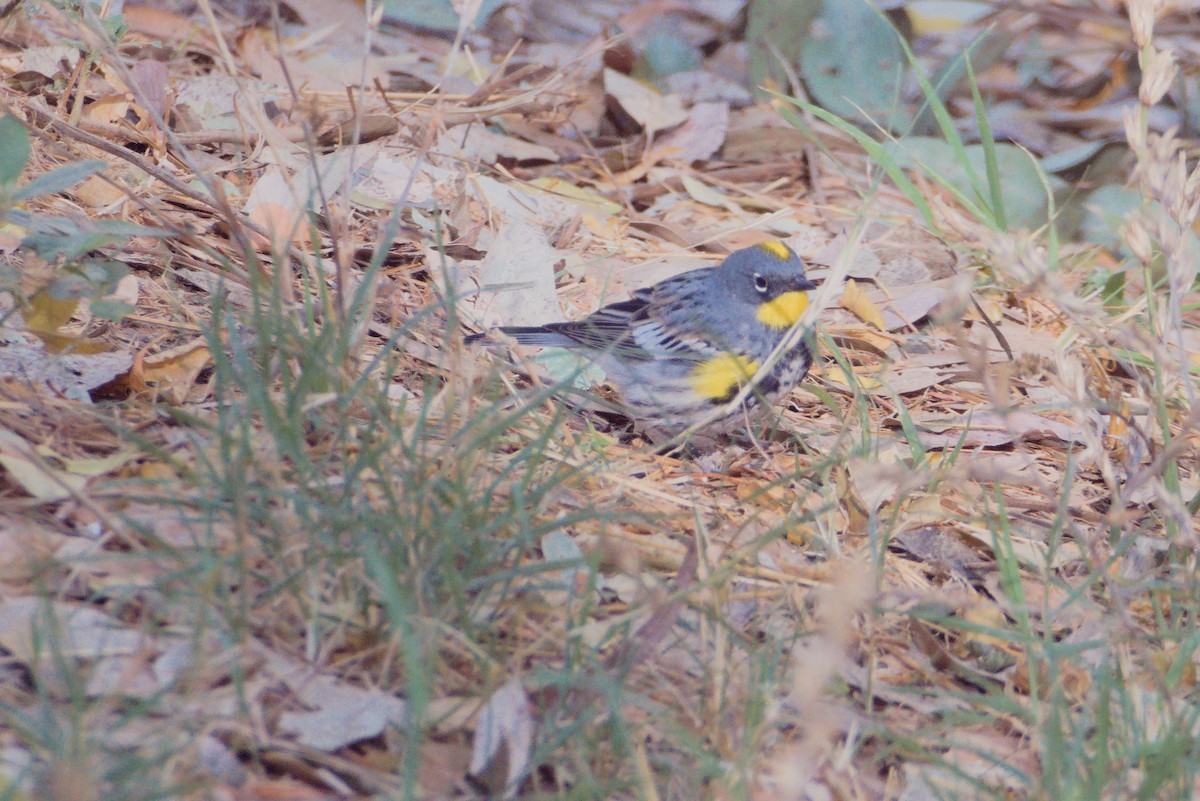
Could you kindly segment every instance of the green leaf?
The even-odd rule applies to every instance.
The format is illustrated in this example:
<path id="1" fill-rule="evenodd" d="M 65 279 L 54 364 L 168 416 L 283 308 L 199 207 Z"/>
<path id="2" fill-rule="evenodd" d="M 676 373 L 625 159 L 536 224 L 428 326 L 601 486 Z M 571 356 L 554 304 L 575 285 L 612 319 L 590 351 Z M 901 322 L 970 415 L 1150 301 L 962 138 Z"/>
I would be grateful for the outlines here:
<path id="1" fill-rule="evenodd" d="M 55 333 L 71 319 L 79 303 L 78 298 L 68 298 L 58 297 L 48 288 L 35 293 L 29 300 L 27 307 L 23 309 L 22 315 L 28 329 L 38 335 Z"/>
<path id="2" fill-rule="evenodd" d="M 384 21 L 399 25 L 413 26 L 430 31 L 450 33 L 457 31 L 461 18 L 452 0 L 384 0 L 382 5 Z M 482 0 L 471 26 L 478 27 L 484 25 L 487 21 L 503 4 L 503 0 Z"/>
<path id="3" fill-rule="evenodd" d="M 99 318 L 118 322 L 126 316 L 136 311 L 136 307 L 120 299 L 106 297 L 89 301 L 89 308 L 93 315 Z"/>
<path id="4" fill-rule="evenodd" d="M 789 87 L 789 73 L 799 60 L 806 33 L 812 20 L 820 10 L 820 3 L 809 0 L 751 0 L 747 10 L 746 42 L 749 48 L 751 81 L 754 86 L 762 86 L 770 81 L 777 88 Z"/>
<path id="5" fill-rule="evenodd" d="M 30 143 L 28 134 L 23 125 L 14 116 L 6 115 L 0 119 L 0 151 L 6 154 L 5 158 L 0 159 L 0 186 L 10 186 L 16 183 L 28 162 L 30 154 Z"/>
<path id="6" fill-rule="evenodd" d="M 654 36 L 647 42 L 638 58 L 633 71 L 634 77 L 655 81 L 659 78 L 676 73 L 697 69 L 700 64 L 699 50 L 680 34 L 664 31 Z"/>
<path id="7" fill-rule="evenodd" d="M 808 27 L 799 59 L 800 75 L 814 98 L 821 106 L 842 117 L 871 122 L 894 131 L 909 119 L 909 113 L 902 106 L 900 98 L 907 65 L 900 35 L 884 15 L 865 0 L 824 0 L 821 11 Z"/>
<path id="8" fill-rule="evenodd" d="M 170 235 L 169 231 L 140 225 L 120 220 L 108 220 L 90 221 L 84 224 L 63 218 L 45 217 L 32 217 L 28 226 L 31 231 L 22 244 L 44 258 L 71 261 L 78 259 L 92 251 L 112 245 L 122 243 L 134 236 L 165 237 Z"/>
<path id="9" fill-rule="evenodd" d="M 1119 257 L 1127 258 L 1133 255 L 1120 233 L 1125 221 L 1136 214 L 1148 201 L 1140 191 L 1116 184 L 1097 187 L 1084 201 L 1085 214 L 1080 231 L 1082 240 L 1108 249 Z"/>
<path id="10" fill-rule="evenodd" d="M 43 195 L 53 194 L 62 191 L 107 167 L 107 163 L 99 160 L 88 160 L 65 165 L 43 174 L 19 188 L 14 194 L 14 200 L 21 201 Z"/>
<path id="11" fill-rule="evenodd" d="M 1000 206 L 1005 210 L 1005 224 L 1028 229 L 1038 228 L 1047 222 L 1047 198 L 1038 164 L 1027 152 L 1013 145 L 999 144 L 990 149 L 980 145 L 958 147 L 939 139 L 923 137 L 910 137 L 890 143 L 889 151 L 899 165 L 905 168 L 919 168 L 933 180 L 951 192 L 957 202 L 977 220 L 999 231 L 998 221 L 990 207 L 990 195 L 979 196 L 979 176 L 991 171 L 1004 178 L 1000 183 Z M 1052 188 L 1062 183 L 1052 178 L 1048 181 Z M 993 157 L 996 163 L 989 168 L 986 161 Z"/>
<path id="12" fill-rule="evenodd" d="M 998 161 L 996 153 L 996 144 L 983 100 L 978 87 L 972 63 L 969 58 L 964 58 L 973 100 L 977 124 L 984 153 L 987 183 L 990 191 L 990 206 L 996 226 L 1001 230 L 1007 230 L 1007 216 L 1005 210 L 1001 183 L 999 177 Z"/>
<path id="13" fill-rule="evenodd" d="M 555 381 L 562 383 L 571 382 L 575 388 L 585 390 L 602 382 L 605 377 L 604 371 L 596 365 L 594 360 L 575 352 L 559 348 L 546 348 L 533 359 L 545 368 Z"/>

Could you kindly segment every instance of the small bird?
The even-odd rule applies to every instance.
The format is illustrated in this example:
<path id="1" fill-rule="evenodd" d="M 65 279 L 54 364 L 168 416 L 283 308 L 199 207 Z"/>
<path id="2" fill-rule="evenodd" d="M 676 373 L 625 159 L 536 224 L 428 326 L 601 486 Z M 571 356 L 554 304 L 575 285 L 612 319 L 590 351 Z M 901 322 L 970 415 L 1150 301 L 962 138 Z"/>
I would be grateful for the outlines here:
<path id="1" fill-rule="evenodd" d="M 648 431 L 673 436 L 706 417 L 714 407 L 729 405 L 744 384 L 755 379 L 755 387 L 745 400 L 702 428 L 707 434 L 732 431 L 750 414 L 757 415 L 786 395 L 804 377 L 812 363 L 811 351 L 803 341 L 781 355 L 768 374 L 756 378 L 758 370 L 808 308 L 808 291 L 816 287 L 806 276 L 804 265 L 790 247 L 780 241 L 769 241 L 733 252 L 719 265 L 689 271 L 633 293 L 632 299 L 608 305 L 581 320 L 528 327 L 503 327 L 498 329 L 524 345 L 578 350 L 593 358 L 621 393 L 629 416 Z M 466 337 L 468 344 L 489 336 L 485 333 Z"/>

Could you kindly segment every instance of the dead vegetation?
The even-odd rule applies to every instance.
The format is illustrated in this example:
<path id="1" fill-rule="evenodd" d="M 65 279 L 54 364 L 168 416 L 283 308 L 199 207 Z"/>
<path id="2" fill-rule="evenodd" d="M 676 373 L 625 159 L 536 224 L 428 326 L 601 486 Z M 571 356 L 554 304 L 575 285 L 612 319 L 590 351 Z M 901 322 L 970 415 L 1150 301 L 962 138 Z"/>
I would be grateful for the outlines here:
<path id="1" fill-rule="evenodd" d="M 512 4 L 475 28 L 400 17 L 398 29 L 349 2 L 256 9 L 201 2 L 195 7 L 127 5 L 119 18 L 51 2 L 18 4 L 3 19 L 0 260 L 5 312 L 0 372 L 0 797 L 61 799 L 555 796 L 621 798 L 1189 798 L 1195 795 L 1197 422 L 1196 178 L 1192 133 L 1196 54 L 1183 11 L 1137 0 L 1125 7 L 1006 9 L 937 29 L 914 3 L 908 35 L 927 74 L 992 22 L 972 65 L 894 98 L 911 126 L 867 141 L 826 113 L 814 74 L 840 62 L 789 52 L 788 20 L 764 18 L 771 5 Z M 461 330 L 579 316 L 634 289 L 766 238 L 786 239 L 819 279 L 821 361 L 773 422 L 704 453 L 661 455 L 607 410 L 601 375 L 539 355 L 510 366 L 463 346 Z"/>

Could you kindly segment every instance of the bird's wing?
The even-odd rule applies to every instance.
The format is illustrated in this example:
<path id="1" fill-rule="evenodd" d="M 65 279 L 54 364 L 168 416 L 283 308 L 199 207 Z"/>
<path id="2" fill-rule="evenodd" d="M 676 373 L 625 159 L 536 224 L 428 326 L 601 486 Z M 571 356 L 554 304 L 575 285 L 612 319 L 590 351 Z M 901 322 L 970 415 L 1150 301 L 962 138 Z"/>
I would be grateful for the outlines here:
<path id="1" fill-rule="evenodd" d="M 602 352 L 617 351 L 635 358 L 639 356 L 638 347 L 632 336 L 633 328 L 644 314 L 647 302 L 644 298 L 634 296 L 629 300 L 608 305 L 579 321 L 554 324 L 545 327 L 570 339 L 577 345 Z"/>
<path id="2" fill-rule="evenodd" d="M 694 272 L 666 280 L 648 288 L 635 290 L 631 299 L 605 306 L 582 320 L 543 326 L 544 330 L 569 339 L 577 345 L 598 351 L 614 353 L 627 358 L 650 360 L 672 357 L 701 359 L 719 351 L 710 339 L 695 329 L 697 318 L 689 305 L 706 300 L 695 295 L 700 285 Z"/>
<path id="3" fill-rule="evenodd" d="M 633 327 L 633 338 L 639 347 L 655 357 L 680 357 L 702 359 L 719 351 L 712 340 L 711 332 L 705 330 L 700 322 L 702 316 L 696 307 L 714 300 L 700 295 L 706 284 L 699 280 L 698 270 L 660 283 L 647 291 L 646 302 L 639 319 Z"/>

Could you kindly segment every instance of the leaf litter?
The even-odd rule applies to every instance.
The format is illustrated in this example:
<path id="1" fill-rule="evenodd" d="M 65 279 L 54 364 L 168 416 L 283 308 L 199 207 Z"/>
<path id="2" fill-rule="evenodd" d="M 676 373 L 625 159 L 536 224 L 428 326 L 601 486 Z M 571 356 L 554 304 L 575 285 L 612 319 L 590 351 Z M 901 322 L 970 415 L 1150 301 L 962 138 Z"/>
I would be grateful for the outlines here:
<path id="1" fill-rule="evenodd" d="M 213 340 L 195 338 L 217 295 L 248 308 L 254 265 L 230 272 L 217 254 L 234 251 L 222 204 L 249 215 L 263 258 L 292 265 L 280 244 L 326 249 L 317 273 L 329 285 L 364 262 L 338 257 L 376 244 L 380 210 L 400 206 L 405 226 L 384 263 L 362 362 L 387 351 L 381 320 L 407 319 L 449 294 L 474 325 L 529 324 L 586 313 L 632 289 L 719 259 L 726 250 L 775 237 L 788 242 L 829 281 L 850 247 L 849 279 L 819 320 L 829 350 L 764 439 L 693 459 L 658 455 L 598 417 L 560 422 L 558 460 L 582 469 L 540 513 L 549 519 L 592 503 L 644 516 L 615 528 L 584 520 L 554 529 L 571 540 L 522 554 L 513 568 L 568 562 L 570 581 L 515 580 L 505 591 L 481 596 L 475 621 L 513 642 L 486 677 L 450 641 L 428 704 L 444 714 L 421 754 L 447 770 L 421 775 L 428 798 L 468 792 L 468 777 L 497 797 L 572 785 L 582 770 L 561 752 L 539 751 L 548 725 L 599 707 L 595 691 L 538 683 L 537 667 L 562 664 L 561 640 L 603 655 L 586 673 L 635 688 L 641 703 L 617 707 L 636 743 L 627 766 L 599 746 L 579 763 L 620 776 L 647 797 L 694 795 L 698 786 L 670 774 L 681 731 L 727 763 L 749 757 L 748 796 L 900 798 L 990 788 L 1019 793 L 1042 770 L 1029 725 L 1012 715 L 937 735 L 931 719 L 971 708 L 956 692 L 999 692 L 1019 707 L 1034 702 L 1031 644 L 1011 632 L 1013 621 L 1033 619 L 1066 644 L 1099 637 L 1111 612 L 1098 597 L 1076 602 L 1096 568 L 1130 580 L 1159 564 L 1168 519 L 1186 520 L 1149 478 L 1135 497 L 1114 476 L 1146 470 L 1166 446 L 1137 379 L 1115 365 L 1123 342 L 1068 325 L 1065 298 L 995 275 L 964 292 L 962 277 L 980 275 L 980 232 L 947 222 L 945 241 L 915 223 L 873 222 L 853 245 L 853 217 L 870 191 L 863 158 L 839 131 L 813 122 L 819 148 L 743 87 L 728 90 L 729 15 L 711 9 L 625 9 L 633 44 L 601 41 L 615 12 L 590 6 L 574 21 L 597 39 L 571 46 L 560 16 L 520 18 L 530 34 L 568 54 L 556 70 L 532 47 L 498 70 L 504 36 L 492 29 L 463 49 L 417 29 L 378 30 L 377 51 L 356 66 L 375 91 L 347 97 L 330 54 L 360 44 L 341 27 L 301 26 L 282 42 L 269 27 L 129 5 L 131 82 L 101 47 L 94 71 L 64 36 L 75 24 L 57 12 L 9 31 L 22 46 L 0 58 L 5 77 L 34 74 L 70 85 L 89 113 L 71 114 L 66 91 L 4 89 L 5 104 L 30 120 L 57 119 L 55 139 L 36 139 L 34 175 L 54 161 L 104 158 L 136 193 L 92 181 L 47 200 L 43 210 L 99 214 L 188 233 L 129 258 L 140 283 L 132 313 L 113 325 L 95 323 L 80 305 L 52 326 L 101 340 L 110 352 L 57 358 L 4 348 L 1 463 L 6 506 L 0 552 L 29 551 L 0 572 L 0 647 L 36 677 L 51 653 L 86 671 L 88 698 L 167 698 L 148 726 L 190 715 L 206 730 L 189 764 L 212 785 L 239 798 L 367 796 L 402 784 L 407 685 L 379 642 L 349 634 L 333 577 L 310 578 L 316 613 L 295 597 L 263 599 L 239 649 L 212 639 L 179 607 L 158 607 L 180 570 L 216 556 L 266 566 L 240 519 L 190 519 L 171 502 L 201 496 L 190 474 L 210 453 L 176 428 L 167 406 L 211 423 Z M 1024 106 L 1023 137 L 1064 151 L 1081 137 L 1120 133 L 1116 104 L 1063 107 L 1107 61 L 1069 56 L 1024 62 L 1049 102 Z M 412 358 L 394 377 L 406 399 L 437 391 L 421 379 L 458 359 L 434 326 L 403 329 L 395 344 Z M 749 651 L 729 643 L 759 638 L 785 644 L 772 708 L 754 731 L 738 705 L 756 697 Z M 860 732 L 865 714 L 934 748 L 939 758 L 889 757 Z M 1167 419 L 1186 496 L 1197 491 L 1195 419 Z M 1122 632 L 1144 632 L 1164 597 L 1127 589 Z M 904 198 L 885 186 L 868 203 L 873 220 L 916 220 Z M 1059 663 L 1064 689 L 1078 709 L 1089 686 L 1074 664 Z M 1114 552 L 1104 533 L 1119 524 L 1145 531 L 1127 553 Z M 1155 644 L 1127 664 L 1145 680 L 1169 649 Z M 100 423 L 110 381 L 126 405 L 120 425 Z M 4 696 L 37 703 L 26 677 L 3 674 Z M 67 358 L 87 361 L 69 384 L 44 375 Z M 28 744 L 6 749 L 3 765 L 35 765 Z M 361 20 L 359 6 L 329 2 L 321 13 Z M 983 88 L 999 86 L 1017 62 L 980 75 Z M 1045 196 L 1013 176 L 1011 201 Z M 1061 33 L 1050 27 L 1024 50 L 1051 49 Z M 150 482 L 149 497 L 125 497 L 131 478 Z M 946 155 L 923 139 L 907 138 L 907 151 Z M 432 417 L 453 416 L 446 383 Z M 880 521 L 895 526 L 892 547 L 879 549 Z M 1161 699 L 1148 690 L 1140 705 L 1148 721 Z M 499 471 L 515 449 L 479 458 Z M 310 298 L 311 285 L 295 279 L 285 292 Z M 678 25 L 675 43 L 648 23 Z M 659 75 L 673 52 L 686 69 Z M 308 88 L 294 96 L 281 66 Z M 169 110 L 174 141 L 155 127 Z M 204 69 L 219 57 L 237 77 Z M 1020 207 L 1032 227 L 1046 209 Z M 368 495 L 389 478 L 363 478 Z M 1110 169 L 1095 149 L 1083 161 Z M 70 682 L 47 671 L 37 683 Z"/>

